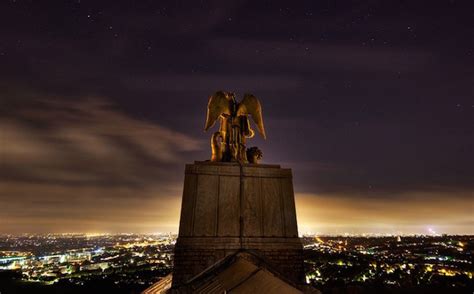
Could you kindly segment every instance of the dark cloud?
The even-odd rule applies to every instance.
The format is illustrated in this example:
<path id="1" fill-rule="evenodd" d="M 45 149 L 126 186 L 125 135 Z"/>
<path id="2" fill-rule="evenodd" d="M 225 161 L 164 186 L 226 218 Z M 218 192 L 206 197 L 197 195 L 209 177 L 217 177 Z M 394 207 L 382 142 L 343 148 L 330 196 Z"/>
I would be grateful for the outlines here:
<path id="1" fill-rule="evenodd" d="M 303 43 L 296 43 L 289 41 L 284 41 L 236 39 L 218 39 L 211 41 L 209 47 L 223 60 L 233 60 L 248 68 L 263 72 L 270 69 L 279 69 L 286 72 L 305 73 L 315 70 L 319 72 L 328 74 L 332 72 L 351 74 L 355 72 L 367 75 L 397 72 L 411 73 L 426 70 L 425 66 L 432 66 L 436 56 L 431 52 L 421 50 L 417 48 L 395 48 L 387 46 L 374 47 L 370 46 L 346 44 L 321 44 L 321 42 L 308 41 Z"/>
<path id="2" fill-rule="evenodd" d="M 251 90 L 258 91 L 263 91 L 267 90 L 278 91 L 279 89 L 288 90 L 300 88 L 302 84 L 300 80 L 294 76 L 281 76 L 275 75 L 273 76 L 260 74 L 248 75 L 237 75 L 233 74 L 221 75 L 198 75 L 183 74 L 181 75 L 145 76 L 138 76 L 127 79 L 124 82 L 125 85 L 133 89 L 151 91 L 164 91 L 177 93 L 182 92 L 189 94 L 197 92 L 207 92 L 211 89 L 232 89 L 242 94 L 250 91 L 249 85 L 255 85 Z M 197 100 L 190 97 L 186 100 Z M 186 85 L 185 89 L 182 85 Z"/>
<path id="3" fill-rule="evenodd" d="M 183 153 L 198 150 L 204 147 L 202 143 L 188 136 L 150 122 L 134 119 L 114 109 L 114 105 L 103 99 L 91 97 L 83 99 L 79 97 L 74 101 L 66 101 L 55 98 L 43 99 L 33 99 L 26 105 L 19 105 L 0 120 L 3 145 L 1 152 L 3 169 L 2 178 L 17 181 L 29 181 L 70 184 L 75 185 L 146 185 L 159 178 L 165 186 L 167 180 L 175 178 L 169 176 L 168 166 L 182 161 Z"/>

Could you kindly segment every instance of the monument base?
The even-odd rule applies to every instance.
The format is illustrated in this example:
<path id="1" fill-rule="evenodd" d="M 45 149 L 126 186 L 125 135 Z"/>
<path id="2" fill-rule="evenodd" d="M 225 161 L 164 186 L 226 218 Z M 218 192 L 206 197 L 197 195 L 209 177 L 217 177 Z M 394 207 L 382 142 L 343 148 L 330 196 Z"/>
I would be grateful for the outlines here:
<path id="1" fill-rule="evenodd" d="M 185 180 L 181 213 L 179 236 L 175 248 L 173 278 L 173 288 L 182 285 L 218 261 L 239 251 L 250 251 L 259 256 L 276 271 L 296 283 L 304 283 L 304 277 L 302 245 L 297 233 L 296 215 L 291 170 L 281 168 L 277 165 L 261 165 L 230 163 L 197 162 L 186 166 Z"/>

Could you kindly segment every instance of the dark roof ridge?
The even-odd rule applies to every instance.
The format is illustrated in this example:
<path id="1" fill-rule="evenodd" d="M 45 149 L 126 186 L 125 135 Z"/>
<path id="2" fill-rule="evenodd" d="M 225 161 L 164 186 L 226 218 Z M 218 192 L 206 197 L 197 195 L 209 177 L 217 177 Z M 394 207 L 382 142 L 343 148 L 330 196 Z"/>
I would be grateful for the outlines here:
<path id="1" fill-rule="evenodd" d="M 263 269 L 265 270 L 279 279 L 292 286 L 299 290 L 304 291 L 303 285 L 299 285 L 288 279 L 283 275 L 273 268 L 271 267 L 271 263 L 263 256 L 256 251 L 247 249 L 239 249 L 239 250 L 219 260 L 207 268 L 203 271 L 186 282 L 183 286 L 190 286 L 194 282 L 200 280 L 204 280 L 209 278 L 215 276 L 222 271 L 229 265 L 233 264 L 235 262 L 239 259 L 243 259 L 256 265 L 259 269 L 254 272 L 246 278 L 246 280 L 255 274 L 259 271 Z"/>

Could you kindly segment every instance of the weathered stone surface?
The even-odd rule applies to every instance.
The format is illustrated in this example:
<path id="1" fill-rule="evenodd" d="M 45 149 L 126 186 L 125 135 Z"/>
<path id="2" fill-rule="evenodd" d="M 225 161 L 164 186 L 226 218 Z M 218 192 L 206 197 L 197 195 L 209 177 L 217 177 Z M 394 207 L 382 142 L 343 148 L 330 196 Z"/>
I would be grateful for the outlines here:
<path id="1" fill-rule="evenodd" d="M 191 217 L 180 217 L 180 224 L 179 228 L 180 232 L 180 236 L 191 236 L 193 231 L 194 208 L 197 189 L 196 190 L 197 184 L 197 174 L 186 174 L 185 179 L 183 193 L 182 205 L 181 210 L 181 215 L 186 215 Z"/>
<path id="2" fill-rule="evenodd" d="M 219 176 L 211 175 L 197 175 L 197 188 L 195 205 L 194 209 L 193 230 L 193 236 L 216 236 L 217 216 L 219 189 L 218 191 L 219 183 Z"/>
<path id="3" fill-rule="evenodd" d="M 263 236 L 285 236 L 284 222 L 282 221 L 284 213 L 284 209 L 282 206 L 282 197 L 283 199 L 280 183 L 282 179 L 278 178 L 277 179 L 271 178 L 261 178 L 261 192 L 263 212 L 263 217 L 262 221 L 263 227 Z"/>
<path id="4" fill-rule="evenodd" d="M 186 167 L 179 235 L 176 245 L 173 278 L 173 284 L 178 286 L 219 260 L 242 249 L 257 251 L 277 270 L 297 283 L 303 279 L 302 245 L 297 235 L 297 228 L 291 169 L 281 169 L 279 165 L 258 165 L 248 164 L 241 166 L 236 163 L 223 163 L 197 162 Z"/>
<path id="5" fill-rule="evenodd" d="M 261 179 L 254 177 L 245 177 L 243 180 L 243 192 L 242 199 L 243 203 L 242 210 L 243 224 L 242 222 L 243 230 L 243 236 L 263 236 L 263 222 L 263 212 L 262 201 L 261 184 L 260 186 Z"/>
<path id="6" fill-rule="evenodd" d="M 293 187 L 292 180 L 287 178 L 281 181 L 281 185 L 283 204 L 284 209 L 283 210 L 283 214 L 285 221 L 285 236 L 290 237 L 297 237 L 298 235 L 296 214 Z"/>
<path id="7" fill-rule="evenodd" d="M 238 236 L 240 228 L 239 224 L 240 220 L 240 204 L 239 200 L 240 186 L 240 178 L 235 176 L 225 176 L 220 177 L 219 188 L 218 218 L 218 223 L 217 236 Z"/>

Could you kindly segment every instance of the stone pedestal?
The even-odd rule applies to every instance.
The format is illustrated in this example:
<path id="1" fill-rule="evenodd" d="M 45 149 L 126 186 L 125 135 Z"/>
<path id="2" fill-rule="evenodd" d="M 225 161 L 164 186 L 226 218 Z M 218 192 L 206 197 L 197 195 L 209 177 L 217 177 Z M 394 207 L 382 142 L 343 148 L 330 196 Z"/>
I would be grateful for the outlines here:
<path id="1" fill-rule="evenodd" d="M 283 169 L 278 165 L 261 165 L 230 163 L 197 162 L 186 166 L 185 179 L 178 240 L 175 249 L 173 280 L 173 286 L 179 286 L 222 258 L 240 250 L 250 250 L 260 255 L 278 272 L 297 283 L 302 283 L 304 278 L 301 241 L 298 237 L 291 169 Z"/>

